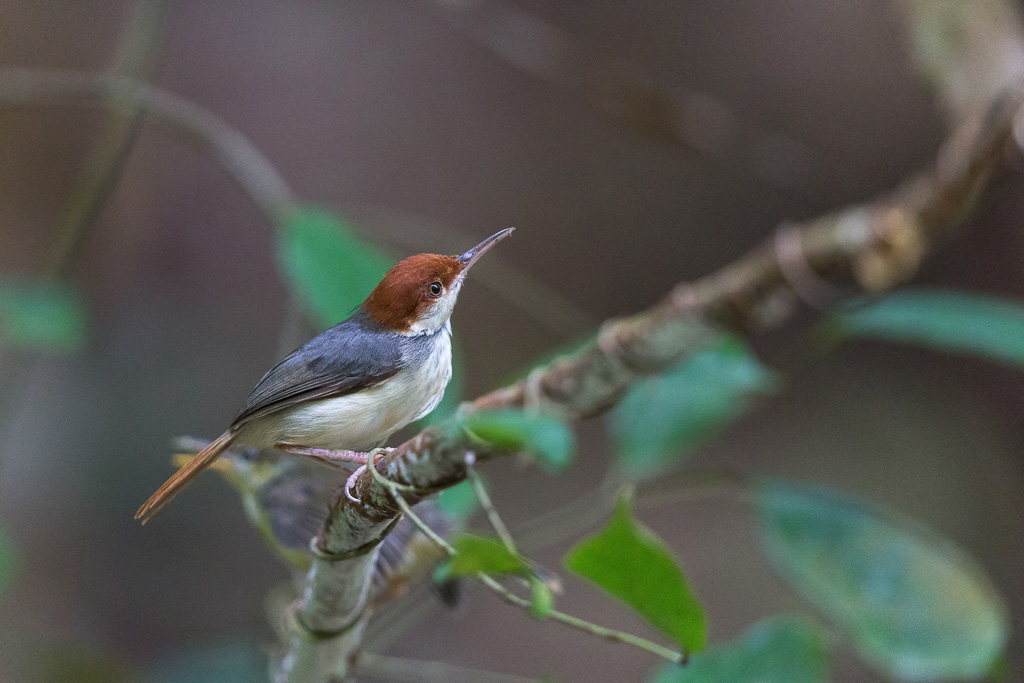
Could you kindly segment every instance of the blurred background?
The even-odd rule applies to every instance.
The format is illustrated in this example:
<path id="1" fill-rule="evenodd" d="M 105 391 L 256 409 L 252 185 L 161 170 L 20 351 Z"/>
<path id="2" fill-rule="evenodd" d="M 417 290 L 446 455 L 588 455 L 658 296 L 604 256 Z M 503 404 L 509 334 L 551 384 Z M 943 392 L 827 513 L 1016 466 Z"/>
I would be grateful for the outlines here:
<path id="1" fill-rule="evenodd" d="M 116 67 L 206 109 L 246 137 L 266 156 L 297 198 L 330 208 L 394 259 L 419 251 L 459 252 L 503 227 L 518 227 L 468 283 L 456 313 L 466 398 L 488 391 L 535 357 L 592 329 L 601 320 L 647 307 L 678 281 L 696 278 L 732 261 L 783 224 L 876 196 L 931 162 L 945 131 L 943 112 L 911 60 L 901 14 L 881 0 L 463 2 L 455 0 L 149 2 L 0 0 L 0 71 L 20 67 L 103 71 Z M 0 526 L 16 572 L 0 603 L 0 681 L 247 681 L 265 675 L 264 649 L 275 640 L 265 614 L 265 594 L 288 575 L 246 521 L 237 496 L 218 476 L 206 475 L 145 529 L 131 519 L 136 508 L 171 473 L 170 440 L 177 435 L 217 436 L 267 367 L 319 329 L 296 313 L 275 262 L 275 233 L 266 216 L 202 144 L 153 118 L 129 127 L 103 107 L 0 99 L 0 272 L 5 277 L 62 272 L 81 290 L 89 313 L 86 344 L 71 354 L 0 348 Z M 818 482 L 894 506 L 957 541 L 983 564 L 1011 607 L 1016 633 L 1021 631 L 1024 495 L 1024 387 L 1018 372 L 982 361 L 874 343 L 848 344 L 826 354 L 807 342 L 808 319 L 753 340 L 764 362 L 786 373 L 786 387 L 690 460 Z M 640 681 L 654 665 L 649 655 L 531 619 L 475 588 L 460 611 L 435 610 L 396 639 L 386 652 L 564 681 Z M 771 572 L 757 548 L 748 509 L 726 500 L 701 500 L 647 510 L 641 518 L 671 544 L 708 611 L 712 643 L 733 638 L 760 617 L 805 607 Z M 928 260 L 918 281 L 1022 298 L 1024 289 L 1021 176 L 1010 174 L 984 198 L 961 238 Z M 512 527 L 599 482 L 608 458 L 603 422 L 583 423 L 577 463 L 556 478 L 509 460 L 486 465 L 496 503 Z M 132 141 L 105 202 L 62 258 L 61 229 L 99 141 L 119 132 Z M 559 608 L 604 624 L 646 633 L 646 626 L 589 586 L 570 580 Z M 833 667 L 836 682 L 883 680 L 846 653 Z M 1008 654 L 1014 669 L 1024 668 L 1024 641 L 1015 635 Z M 556 569 L 568 543 L 542 551 L 537 560 Z"/>

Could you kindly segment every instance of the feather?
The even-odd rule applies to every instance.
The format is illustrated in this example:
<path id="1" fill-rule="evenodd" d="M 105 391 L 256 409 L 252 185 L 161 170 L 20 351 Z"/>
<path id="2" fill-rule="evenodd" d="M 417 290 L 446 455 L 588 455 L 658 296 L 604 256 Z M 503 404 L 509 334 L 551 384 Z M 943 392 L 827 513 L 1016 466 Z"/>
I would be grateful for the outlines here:
<path id="1" fill-rule="evenodd" d="M 373 386 L 397 374 L 403 366 L 401 339 L 382 330 L 360 312 L 326 331 L 292 353 L 265 374 L 250 395 L 232 425 L 232 431 L 236 431 L 246 423 L 309 401 L 342 396 Z"/>
<path id="2" fill-rule="evenodd" d="M 457 257 L 434 254 L 419 254 L 406 258 L 390 270 L 362 304 L 362 311 L 370 318 L 390 331 L 407 334 L 413 325 L 429 309 L 436 305 L 437 300 L 428 295 L 427 285 L 436 281 L 447 291 L 465 268 Z"/>
<path id="3" fill-rule="evenodd" d="M 211 443 L 167 480 L 140 508 L 134 516 L 144 524 L 169 502 L 207 466 L 213 462 L 232 443 L 234 436 L 229 430 L 223 434 Z"/>

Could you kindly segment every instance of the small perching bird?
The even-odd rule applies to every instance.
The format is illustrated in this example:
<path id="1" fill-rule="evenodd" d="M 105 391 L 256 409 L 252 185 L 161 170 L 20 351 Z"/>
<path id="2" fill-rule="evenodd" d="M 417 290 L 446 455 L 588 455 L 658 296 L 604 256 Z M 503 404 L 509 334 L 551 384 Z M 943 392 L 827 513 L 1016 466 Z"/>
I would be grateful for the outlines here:
<path id="1" fill-rule="evenodd" d="M 381 446 L 392 433 L 429 413 L 437 406 L 451 377 L 451 333 L 450 318 L 468 270 L 483 254 L 514 230 L 508 227 L 459 256 L 420 254 L 408 257 L 392 268 L 351 317 L 310 340 L 271 369 L 256 386 L 228 430 L 172 475 L 134 515 L 145 523 L 230 446 L 246 448 L 273 448 L 330 462 L 353 462 L 366 465 L 369 450 Z"/>

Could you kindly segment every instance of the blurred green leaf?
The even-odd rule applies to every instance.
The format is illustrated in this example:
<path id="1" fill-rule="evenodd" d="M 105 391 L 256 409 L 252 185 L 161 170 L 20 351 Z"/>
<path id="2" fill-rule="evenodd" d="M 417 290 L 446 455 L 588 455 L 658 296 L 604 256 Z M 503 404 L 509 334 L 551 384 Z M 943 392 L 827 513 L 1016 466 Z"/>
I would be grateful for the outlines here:
<path id="1" fill-rule="evenodd" d="M 848 631 L 857 650 L 870 663 L 893 676 L 916 681 L 984 676 L 999 655 L 1008 637 L 1008 617 L 1001 599 L 981 569 L 955 546 L 908 520 L 902 519 L 880 508 L 820 489 L 771 481 L 758 484 L 755 494 L 763 547 L 785 580 Z"/>
<path id="2" fill-rule="evenodd" d="M 632 519 L 627 500 L 620 500 L 609 524 L 598 534 L 577 544 L 565 558 L 566 567 L 573 572 L 592 581 L 614 596 L 631 606 L 652 624 L 678 642 L 688 654 L 704 649 L 706 639 L 706 626 L 704 611 L 687 585 L 685 578 L 666 545 L 655 534 Z"/>
<path id="3" fill-rule="evenodd" d="M 778 375 L 762 364 L 743 341 L 733 336 L 723 336 L 708 349 L 691 356 L 660 375 L 639 380 L 609 416 L 609 424 L 616 450 L 618 466 L 629 477 L 649 477 L 673 465 L 746 410 L 751 394 L 766 394 L 776 391 L 779 385 Z"/>
<path id="4" fill-rule="evenodd" d="M 468 518 L 480 506 L 471 481 L 464 481 L 441 492 L 436 502 L 446 516 L 461 519 Z"/>
<path id="5" fill-rule="evenodd" d="M 69 284 L 57 282 L 20 280 L 0 282 L 0 336 L 6 343 L 19 348 L 57 352 L 69 352 L 78 348 L 84 343 L 86 327 L 86 316 L 84 304 L 78 292 Z"/>
<path id="6" fill-rule="evenodd" d="M 473 413 L 460 422 L 459 426 L 500 451 L 513 452 L 524 451 L 536 456 L 540 464 L 556 470 L 564 468 L 570 463 L 575 446 L 575 437 L 572 431 L 561 421 L 550 416 L 509 409 L 497 411 L 481 411 Z"/>
<path id="7" fill-rule="evenodd" d="M 534 618 L 543 619 L 551 615 L 554 605 L 552 593 L 549 587 L 545 582 L 534 576 L 530 576 L 530 580 L 531 598 L 530 613 Z"/>
<path id="8" fill-rule="evenodd" d="M 10 537 L 0 528 L 0 597 L 4 596 L 14 583 L 17 576 L 17 555 L 14 543 Z"/>
<path id="9" fill-rule="evenodd" d="M 512 574 L 525 575 L 529 573 L 529 567 L 522 558 L 512 553 L 498 540 L 470 534 L 461 534 L 451 542 L 458 553 L 442 564 L 434 578 L 442 580 L 460 576 L 471 576 L 481 572 L 492 574 Z"/>
<path id="10" fill-rule="evenodd" d="M 228 642 L 182 651 L 168 658 L 152 671 L 146 679 L 152 683 L 250 683 L 267 680 L 267 666 L 265 657 L 258 647 L 244 642 Z"/>
<path id="11" fill-rule="evenodd" d="M 315 207 L 297 206 L 286 213 L 280 227 L 278 245 L 278 261 L 289 287 L 322 326 L 331 326 L 348 317 L 380 281 L 392 263 L 384 252 L 358 238 L 350 226 L 329 211 Z"/>
<path id="12" fill-rule="evenodd" d="M 856 337 L 868 337 L 920 345 L 941 350 L 965 353 L 1024 367 L 1024 306 L 1021 302 L 953 290 L 902 290 L 876 303 L 849 310 L 833 316 L 824 323 L 822 329 L 827 338 L 839 340 Z"/>
<path id="13" fill-rule="evenodd" d="M 826 683 L 828 676 L 827 650 L 820 628 L 810 620 L 789 616 L 780 616 L 761 621 L 753 626 L 735 641 L 715 647 L 694 656 L 687 666 L 667 664 L 660 668 L 652 683 Z"/>
<path id="14" fill-rule="evenodd" d="M 1013 672 L 1013 668 L 1005 652 L 995 658 L 984 679 L 993 683 L 1004 683 L 1012 679 Z"/>

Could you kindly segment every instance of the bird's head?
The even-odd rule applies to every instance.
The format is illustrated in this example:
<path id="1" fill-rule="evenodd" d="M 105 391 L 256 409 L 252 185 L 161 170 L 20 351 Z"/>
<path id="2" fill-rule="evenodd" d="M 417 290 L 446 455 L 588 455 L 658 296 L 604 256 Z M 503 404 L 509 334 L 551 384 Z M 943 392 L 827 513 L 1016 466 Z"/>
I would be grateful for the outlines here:
<path id="1" fill-rule="evenodd" d="M 411 335 L 435 332 L 445 327 L 449 320 L 465 277 L 472 265 L 488 250 L 511 233 L 515 228 L 507 228 L 460 255 L 419 254 L 406 258 L 390 269 L 362 305 L 363 312 L 371 319 L 393 332 Z"/>

